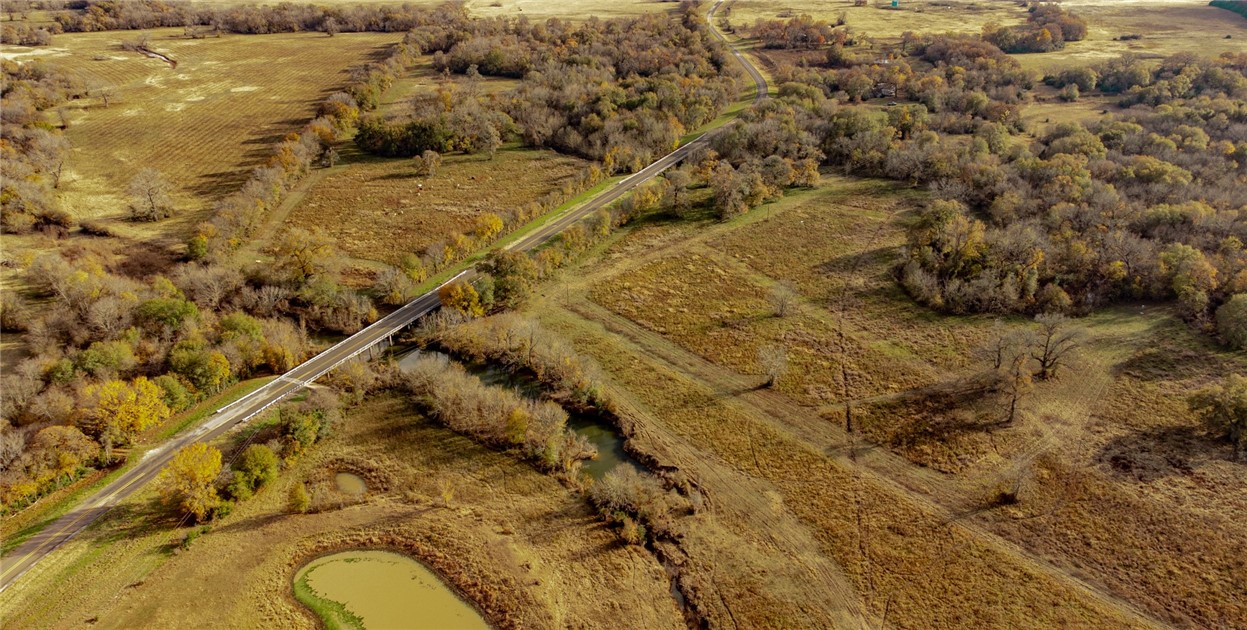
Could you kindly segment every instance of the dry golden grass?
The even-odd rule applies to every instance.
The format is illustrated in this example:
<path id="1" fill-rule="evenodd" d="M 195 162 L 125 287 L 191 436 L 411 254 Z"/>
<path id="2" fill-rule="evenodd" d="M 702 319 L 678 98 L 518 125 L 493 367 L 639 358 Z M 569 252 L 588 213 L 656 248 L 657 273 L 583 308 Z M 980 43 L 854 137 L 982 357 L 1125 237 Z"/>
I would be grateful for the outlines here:
<path id="1" fill-rule="evenodd" d="M 495 95 L 517 87 L 521 80 L 502 77 L 482 76 L 473 80 L 463 75 L 447 75 L 438 73 L 432 69 L 431 56 L 424 56 L 419 59 L 415 65 L 395 81 L 382 97 L 381 111 L 387 113 L 400 111 L 414 96 L 432 94 L 449 84 L 460 94 L 469 95 Z"/>
<path id="2" fill-rule="evenodd" d="M 842 477 L 821 477 L 829 464 L 807 461 L 785 468 L 798 454 L 858 452 L 844 432 L 844 399 L 852 400 L 858 437 L 893 450 L 898 457 L 868 447 L 859 463 L 836 474 L 865 474 L 915 490 L 969 529 L 952 528 L 981 544 L 1003 536 L 1001 553 L 1024 566 L 1041 557 L 1054 563 L 1060 589 L 1084 580 L 1111 601 L 1122 600 L 1168 623 L 1225 627 L 1245 624 L 1242 549 L 1247 542 L 1247 527 L 1230 516 L 1247 511 L 1247 477 L 1225 444 L 1208 439 L 1185 408 L 1188 393 L 1227 372 L 1247 372 L 1247 357 L 1224 350 L 1174 317 L 1169 308 L 1140 304 L 1110 308 L 1078 321 L 1089 338 L 1080 359 L 1054 381 L 1039 383 L 1014 425 L 1002 425 L 1003 406 L 989 394 L 953 394 L 959 381 L 983 369 L 969 356 L 990 330 L 992 317 L 945 317 L 916 306 L 897 289 L 891 273 L 903 236 L 906 202 L 876 183 L 832 180 L 826 187 L 761 208 L 727 225 L 648 224 L 620 236 L 568 278 L 569 288 L 549 291 L 567 306 L 547 315 L 601 362 L 616 383 L 648 409 L 653 423 L 680 433 L 690 448 L 707 449 L 752 475 L 773 475 L 797 487 L 846 487 Z M 902 534 L 890 564 L 870 555 L 870 583 L 967 571 L 953 581 L 971 586 L 979 579 L 970 568 L 944 568 L 945 557 L 922 550 L 923 544 L 970 544 L 903 521 L 907 514 L 885 484 L 865 505 L 881 506 L 877 526 Z M 784 497 L 823 540 L 843 531 L 841 497 Z M 777 390 L 760 390 L 754 347 L 783 342 L 793 360 Z M 782 319 L 769 316 L 768 288 L 780 279 L 793 284 L 805 298 L 794 314 Z M 960 601 L 946 611 L 992 625 L 1024 623 L 1006 616 L 981 619 L 972 602 Z M 770 448 L 767 427 L 787 426 L 801 447 Z M 992 507 L 1000 492 L 1019 489 L 1018 504 Z M 846 392 L 842 398 L 818 399 L 810 384 Z M 915 607 L 932 603 L 918 594 L 899 595 Z M 966 587 L 1008 599 L 993 584 Z M 833 559 L 851 576 L 857 576 L 842 551 Z M 826 374 L 842 364 L 853 368 L 848 379 Z M 608 308 L 583 303 L 580 290 Z M 1022 599 L 1047 601 L 1038 591 Z"/>
<path id="3" fill-rule="evenodd" d="M 500 214 L 535 200 L 573 180 L 587 162 L 548 151 L 502 149 L 492 160 L 484 155 L 447 155 L 435 177 L 415 177 L 409 160 L 371 157 L 351 148 L 342 150 L 344 162 L 320 177 L 285 220 L 285 226 L 318 227 L 335 238 L 340 250 L 353 258 L 397 264 L 405 253 L 422 253 L 426 246 L 472 229 L 478 217 L 486 213 Z"/>
<path id="4" fill-rule="evenodd" d="M 223 37 L 198 40 L 182 39 L 180 29 L 152 30 L 151 47 L 178 61 L 176 70 L 162 61 L 119 49 L 120 41 L 138 36 L 131 31 L 57 35 L 52 54 L 42 57 L 84 75 L 91 84 L 110 86 L 116 94 L 108 108 L 96 97 L 71 103 L 68 136 L 73 149 L 62 189 L 63 205 L 81 218 L 114 218 L 113 227 L 124 236 L 168 235 L 201 219 L 213 199 L 238 189 L 254 166 L 264 163 L 283 134 L 296 130 L 313 116 L 318 101 L 347 82 L 347 69 L 382 54 L 400 37 L 395 34 L 346 34 L 331 39 L 315 33 Z M 173 182 L 180 218 L 157 224 L 140 225 L 124 222 L 126 189 L 132 176 L 147 165 L 160 169 Z"/>
<path id="5" fill-rule="evenodd" d="M 764 625 L 773 618 L 779 626 L 807 627 L 834 624 L 845 609 L 873 626 L 887 612 L 887 622 L 898 627 L 1078 627 L 1129 626 L 1139 623 L 1076 586 L 1066 584 L 1029 560 L 1019 559 L 1002 546 L 945 519 L 884 480 L 846 466 L 841 456 L 830 456 L 762 410 L 769 401 L 753 402 L 750 395 L 706 388 L 685 364 L 675 365 L 645 343 L 602 331 L 602 324 L 547 305 L 537 307 L 544 323 L 572 340 L 579 350 L 595 358 L 623 395 L 624 415 L 636 423 L 635 445 L 696 483 L 706 496 L 707 513 L 680 525 L 689 530 L 680 545 L 690 558 L 684 579 L 693 584 L 714 583 L 724 601 L 710 600 L 703 612 L 715 620 Z M 785 607 L 785 594 L 811 587 L 823 594 L 803 608 Z M 699 531 L 730 532 L 726 545 Z M 764 589 L 751 585 L 760 570 L 768 576 Z M 720 566 L 752 568 L 752 573 L 711 569 Z M 766 541 L 760 550 L 744 543 L 756 537 Z M 838 573 L 847 577 L 848 591 L 833 578 Z M 799 563 L 784 560 L 789 554 L 802 558 Z M 811 536 L 817 549 L 807 548 Z"/>
<path id="6" fill-rule="evenodd" d="M 1247 44 L 1247 22 L 1230 12 L 1208 6 L 1205 0 L 1066 0 L 1061 4 L 1088 20 L 1088 36 L 1082 41 L 1069 43 L 1064 50 L 1042 54 L 1014 55 L 1024 67 L 1040 70 L 1098 63 L 1125 53 L 1159 57 L 1187 51 L 1213 56 L 1225 51 L 1242 52 Z M 986 23 L 1017 24 L 1025 20 L 1025 9 L 1010 0 L 983 2 L 963 0 L 900 0 L 900 11 L 882 7 L 852 7 L 852 0 L 788 0 L 781 2 L 766 0 L 738 0 L 731 4 L 731 22 L 737 26 L 751 25 L 758 19 L 776 19 L 783 11 L 811 15 L 819 19 L 834 20 L 843 12 L 852 30 L 884 41 L 898 39 L 906 30 L 918 33 L 960 33 L 979 34 Z M 1113 39 L 1126 34 L 1143 34 L 1141 40 L 1117 41 Z"/>
<path id="7" fill-rule="evenodd" d="M 642 628 L 679 628 L 684 624 L 670 593 L 668 577 L 650 552 L 623 544 L 597 520 L 585 502 L 553 478 L 419 418 L 400 398 L 382 397 L 353 411 L 335 435 L 292 469 L 183 552 L 172 549 L 183 534 L 145 517 L 144 496 L 134 501 L 49 558 L 47 564 L 0 596 L 7 626 L 30 628 L 76 626 L 94 618 L 99 627 L 315 627 L 314 619 L 291 597 L 291 582 L 297 565 L 319 553 L 342 547 L 388 547 L 416 555 L 472 599 L 501 627 L 604 627 L 616 624 L 621 611 Z M 284 514 L 289 485 L 305 479 L 321 505 L 337 504 L 336 493 L 329 488 L 334 471 L 355 471 L 369 481 L 369 492 L 362 503 L 295 517 Z M 449 508 L 443 506 L 442 485 L 455 489 Z"/>

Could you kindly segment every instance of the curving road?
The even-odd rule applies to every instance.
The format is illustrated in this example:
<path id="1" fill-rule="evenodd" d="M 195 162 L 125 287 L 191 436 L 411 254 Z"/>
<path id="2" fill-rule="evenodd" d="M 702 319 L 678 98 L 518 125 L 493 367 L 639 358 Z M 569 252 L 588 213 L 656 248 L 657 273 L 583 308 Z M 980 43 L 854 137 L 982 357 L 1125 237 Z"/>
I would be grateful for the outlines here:
<path id="1" fill-rule="evenodd" d="M 398 332 L 416 320 L 440 307 L 436 288 L 235 402 L 219 410 L 195 430 L 178 436 L 147 452 L 141 461 L 0 560 L 0 593 L 36 566 L 39 561 L 99 518 L 112 507 L 133 494 L 154 478 L 179 449 L 194 442 L 214 439 L 302 389 L 318 378 Z M 700 136 L 578 206 L 569 209 L 540 228 L 511 243 L 507 248 L 525 251 L 539 247 L 572 225 L 586 218 L 681 161 L 692 151 L 707 144 L 721 129 Z M 767 98 L 767 84 L 764 77 L 740 51 L 732 46 L 732 51 L 756 86 L 755 104 Z M 708 12 L 712 32 L 722 41 L 728 41 L 713 25 L 714 14 L 723 2 L 719 0 Z M 467 270 L 446 281 L 470 280 L 476 275 L 474 270 Z"/>

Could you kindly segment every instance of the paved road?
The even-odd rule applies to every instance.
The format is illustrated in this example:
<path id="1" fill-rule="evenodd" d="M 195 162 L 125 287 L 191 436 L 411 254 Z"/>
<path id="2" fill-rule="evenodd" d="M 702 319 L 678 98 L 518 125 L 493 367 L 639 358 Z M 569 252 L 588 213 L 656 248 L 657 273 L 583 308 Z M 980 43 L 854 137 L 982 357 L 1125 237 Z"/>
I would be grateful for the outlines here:
<path id="1" fill-rule="evenodd" d="M 440 307 L 436 288 L 239 400 L 219 410 L 195 430 L 176 437 L 148 452 L 140 462 L 0 560 L 0 592 L 4 591 L 50 553 L 153 479 L 179 449 L 194 442 L 214 439 L 302 389 L 321 376 L 401 330 L 416 320 Z M 692 151 L 709 143 L 716 131 L 701 136 L 651 164 L 509 245 L 509 249 L 526 251 L 540 246 L 570 226 L 593 214 L 682 160 Z M 734 47 L 733 52 L 756 85 L 755 104 L 767 97 L 767 85 L 763 75 Z M 468 269 L 447 281 L 471 280 L 476 272 Z M 721 41 L 726 39 L 712 24 L 712 31 Z M 712 20 L 721 0 L 708 13 Z"/>

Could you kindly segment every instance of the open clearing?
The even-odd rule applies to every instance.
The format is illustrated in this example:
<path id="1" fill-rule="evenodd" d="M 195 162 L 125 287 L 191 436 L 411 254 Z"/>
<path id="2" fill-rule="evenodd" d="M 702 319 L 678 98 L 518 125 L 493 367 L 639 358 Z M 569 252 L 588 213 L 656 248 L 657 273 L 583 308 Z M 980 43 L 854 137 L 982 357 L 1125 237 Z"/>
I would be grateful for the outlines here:
<path id="1" fill-rule="evenodd" d="M 901 627 L 984 624 L 993 628 L 1147 624 L 1146 618 L 1179 625 L 1236 626 L 1247 623 L 1247 586 L 1241 579 L 1247 526 L 1227 516 L 1247 512 L 1247 479 L 1225 445 L 1208 441 L 1185 409 L 1185 394 L 1228 372 L 1247 370 L 1247 358 L 1220 349 L 1162 308 L 1144 304 L 1115 307 L 1079 321 L 1089 332 L 1082 358 L 1055 382 L 1041 383 L 1018 422 L 1002 425 L 1000 405 L 988 397 L 957 394 L 957 381 L 979 370 L 969 355 L 993 324 L 992 317 L 943 317 L 917 307 L 897 289 L 891 275 L 910 201 L 888 183 L 832 179 L 818 191 L 797 193 L 726 224 L 647 222 L 626 231 L 562 280 L 533 311 L 598 361 L 632 404 L 641 448 L 696 480 L 716 507 L 745 501 L 733 487 L 761 483 L 775 513 L 794 519 L 794 532 L 771 526 L 780 547 L 801 548 L 800 530 L 818 541 L 818 552 L 845 572 L 868 617 L 883 615 Z M 775 389 L 765 389 L 755 349 L 767 343 L 785 346 L 791 367 Z M 791 315 L 775 318 L 766 299 L 777 281 L 792 285 L 801 296 Z M 689 550 L 707 563 L 730 562 L 718 554 L 747 554 L 744 546 L 732 551 Z M 994 507 L 995 492 L 1018 487 L 1018 504 Z M 765 601 L 734 599 L 741 607 L 768 615 Z M 846 402 L 852 405 L 855 431 L 844 431 Z"/>
<path id="2" fill-rule="evenodd" d="M 332 38 L 313 33 L 231 36 L 195 40 L 183 38 L 181 29 L 151 30 L 151 48 L 178 61 L 176 69 L 163 61 L 120 49 L 120 41 L 137 37 L 137 31 L 58 34 L 52 53 L 41 58 L 81 73 L 91 85 L 110 88 L 114 93 L 107 108 L 98 96 L 69 103 L 68 137 L 73 149 L 61 189 L 64 207 L 80 218 L 105 218 L 123 236 L 182 235 L 181 231 L 201 220 L 213 200 L 240 187 L 253 167 L 265 161 L 283 135 L 296 130 L 313 116 L 317 102 L 346 82 L 348 68 L 383 55 L 399 34 L 345 34 Z M 148 165 L 161 170 L 173 183 L 179 218 L 155 224 L 135 224 L 124 221 L 126 188 L 133 175 Z"/>
<path id="3" fill-rule="evenodd" d="M 290 471 L 184 550 L 179 547 L 187 528 L 172 530 L 153 507 L 151 491 L 133 497 L 0 597 L 7 627 L 66 627 L 91 623 L 100 628 L 167 627 L 316 627 L 315 618 L 292 598 L 291 578 L 302 563 L 324 552 L 344 548 L 389 548 L 416 556 L 476 603 L 490 619 L 532 627 L 607 627 L 617 624 L 621 610 L 640 628 L 683 628 L 681 614 L 670 594 L 668 577 L 651 553 L 619 543 L 582 500 L 551 477 L 420 418 L 399 398 L 383 397 L 352 411 L 332 438 L 318 446 Z M 305 515 L 285 514 L 286 498 L 291 484 L 305 482 L 319 511 Z M 345 470 L 366 479 L 370 491 L 361 500 L 338 492 L 334 485 L 334 474 Z"/>
<path id="4" fill-rule="evenodd" d="M 351 258 L 395 264 L 407 253 L 422 253 L 427 246 L 471 230 L 477 218 L 486 213 L 500 214 L 535 200 L 571 181 L 588 162 L 549 151 L 504 148 L 492 160 L 484 155 L 447 155 L 436 175 L 429 177 L 415 176 L 410 160 L 369 156 L 349 146 L 342 147 L 343 163 L 318 176 L 314 184 L 285 220 L 285 225 L 322 229 L 336 240 L 338 248 Z"/>
<path id="5" fill-rule="evenodd" d="M 1247 49 L 1247 21 L 1228 11 L 1208 6 L 1206 0 L 1065 0 L 1060 3 L 1088 21 L 1088 35 L 1083 41 L 1068 43 L 1063 50 L 1049 53 L 1014 55 L 1025 67 L 1041 70 L 1096 63 L 1128 53 L 1149 57 L 1161 57 L 1183 52 L 1214 56 L 1226 51 L 1241 52 Z M 776 19 L 781 13 L 808 14 L 816 18 L 833 21 L 842 13 L 853 30 L 881 40 L 898 40 L 903 32 L 928 33 L 980 33 L 984 25 L 993 22 L 1008 26 L 1025 20 L 1025 8 L 1010 0 L 975 2 L 964 0 L 901 0 L 899 11 L 881 6 L 853 7 L 851 0 L 822 1 L 818 0 L 737 0 L 731 3 L 731 23 L 737 26 L 752 25 L 757 19 Z M 1143 39 L 1122 41 L 1114 39 L 1127 34 L 1143 35 Z"/>

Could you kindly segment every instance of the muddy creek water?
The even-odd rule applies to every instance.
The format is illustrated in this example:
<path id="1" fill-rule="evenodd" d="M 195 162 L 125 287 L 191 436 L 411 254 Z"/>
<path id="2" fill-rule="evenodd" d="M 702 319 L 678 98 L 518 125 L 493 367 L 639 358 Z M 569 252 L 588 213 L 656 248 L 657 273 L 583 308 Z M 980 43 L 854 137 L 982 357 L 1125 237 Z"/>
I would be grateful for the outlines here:
<path id="1" fill-rule="evenodd" d="M 490 627 L 475 609 L 461 599 L 428 568 L 411 558 L 393 552 L 374 550 L 355 550 L 328 555 L 312 561 L 296 575 L 296 584 L 302 579 L 322 604 L 315 607 L 323 619 L 327 614 L 337 619 L 324 619 L 327 627 L 360 625 L 369 630 L 380 630 L 404 628 L 485 629 Z M 335 603 L 343 607 L 352 619 L 345 619 Z"/>
<path id="2" fill-rule="evenodd" d="M 608 472 L 621 465 L 642 469 L 641 465 L 625 451 L 623 437 L 613 425 L 589 414 L 569 412 L 568 427 L 586 439 L 598 449 L 598 458 L 583 462 L 583 468 L 593 479 L 600 479 Z M 522 395 L 536 399 L 540 394 L 540 385 L 533 380 L 512 374 L 496 366 L 486 364 L 460 363 L 470 373 L 476 376 L 485 384 L 515 389 Z M 396 348 L 395 357 L 401 370 L 406 370 L 422 357 L 432 356 L 449 361 L 456 361 L 445 353 L 407 348 L 403 349 Z"/>

